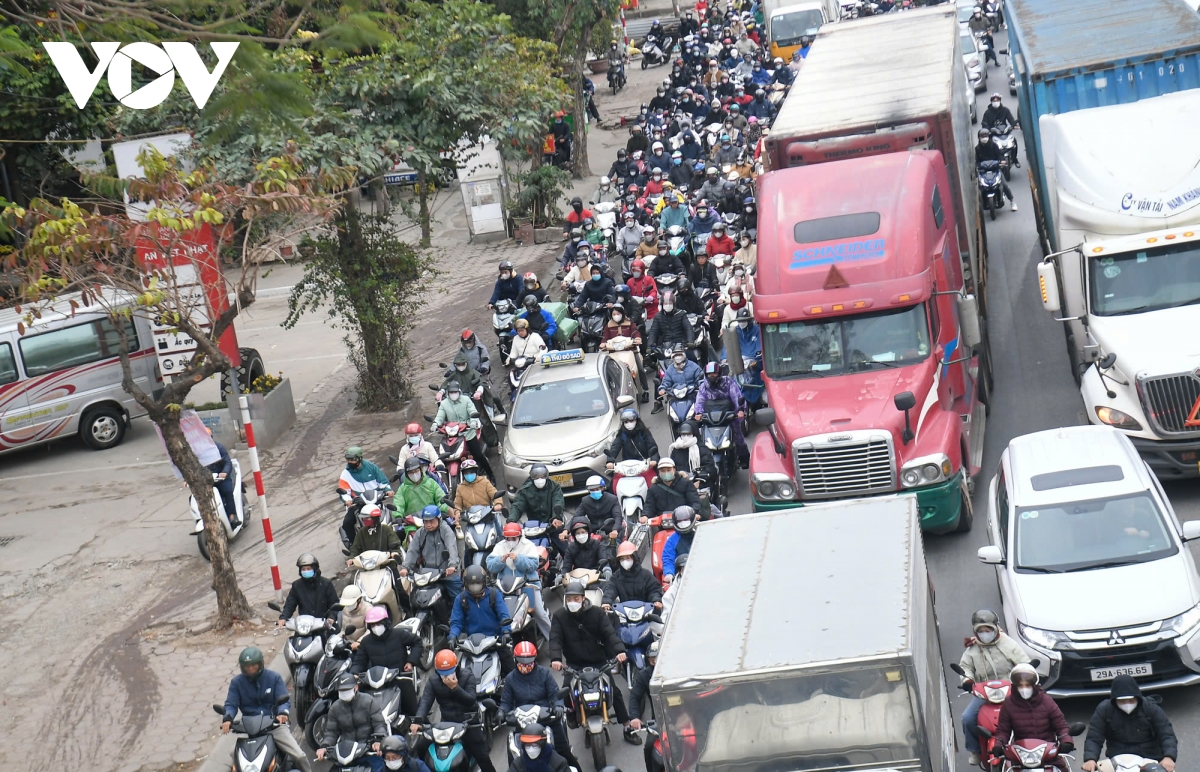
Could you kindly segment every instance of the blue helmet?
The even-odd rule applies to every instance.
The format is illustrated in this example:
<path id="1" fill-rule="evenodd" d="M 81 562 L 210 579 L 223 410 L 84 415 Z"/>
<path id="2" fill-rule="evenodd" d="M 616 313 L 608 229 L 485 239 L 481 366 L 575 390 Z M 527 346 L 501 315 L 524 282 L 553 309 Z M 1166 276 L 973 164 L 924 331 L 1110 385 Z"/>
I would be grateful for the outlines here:
<path id="1" fill-rule="evenodd" d="M 423 520 L 436 519 L 441 516 L 441 509 L 436 505 L 431 504 L 424 507 L 421 512 L 421 516 Z"/>

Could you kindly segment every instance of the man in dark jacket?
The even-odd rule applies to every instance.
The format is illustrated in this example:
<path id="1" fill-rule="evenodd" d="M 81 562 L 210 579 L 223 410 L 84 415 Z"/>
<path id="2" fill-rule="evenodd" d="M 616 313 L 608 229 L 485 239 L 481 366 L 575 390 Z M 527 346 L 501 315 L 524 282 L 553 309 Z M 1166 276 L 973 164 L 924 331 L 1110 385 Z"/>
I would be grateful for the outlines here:
<path id="1" fill-rule="evenodd" d="M 675 290 L 668 290 L 663 293 L 660 303 L 662 309 L 655 317 L 648 333 L 648 343 L 651 348 L 664 350 L 670 347 L 686 348 L 694 338 L 695 334 L 685 311 L 677 307 Z"/>
<path id="2" fill-rule="evenodd" d="M 669 244 L 665 236 L 660 238 L 655 259 L 648 270 L 650 276 L 656 278 L 667 274 L 682 275 L 686 270 L 679 256 L 671 253 Z M 672 207 L 680 205 L 678 201 L 673 199 Z"/>
<path id="3" fill-rule="evenodd" d="M 420 663 L 423 650 L 421 638 L 404 627 L 393 627 L 385 608 L 377 606 L 367 612 L 365 620 L 369 633 L 360 640 L 351 664 L 351 673 L 360 674 L 376 666 L 401 669 L 405 672 L 412 672 L 414 666 Z M 400 682 L 402 710 L 405 715 L 413 716 L 417 703 L 415 688 L 412 681 L 403 678 Z"/>
<path id="4" fill-rule="evenodd" d="M 293 582 L 286 601 L 276 625 L 281 626 L 295 613 L 332 620 L 336 619 L 339 597 L 331 581 L 321 576 L 319 563 L 312 553 L 304 553 L 297 560 L 300 578 Z"/>
<path id="5" fill-rule="evenodd" d="M 537 723 L 531 723 L 518 734 L 520 753 L 512 760 L 507 772 L 566 772 L 570 772 L 569 763 L 559 752 L 557 746 L 549 747 L 546 741 L 544 727 Z M 583 769 L 580 765 L 576 769 Z"/>
<path id="6" fill-rule="evenodd" d="M 515 271 L 512 261 L 504 260 L 499 265 L 499 275 L 495 283 L 492 295 L 487 306 L 491 310 L 499 300 L 506 299 L 516 303 L 521 287 L 521 282 Z"/>
<path id="7" fill-rule="evenodd" d="M 531 467 L 530 476 L 518 491 L 509 510 L 508 522 L 519 522 L 526 520 L 536 520 L 542 522 L 550 522 L 558 520 L 565 506 L 565 502 L 561 486 L 549 478 L 548 468 L 543 464 L 536 464 Z M 556 526 L 562 526 L 560 520 Z"/>
<path id="8" fill-rule="evenodd" d="M 661 610 L 662 588 L 651 572 L 636 562 L 636 547 L 631 541 L 621 542 L 617 549 L 618 568 L 614 570 L 605 586 L 603 597 L 603 606 L 606 611 L 611 610 L 612 605 L 618 602 L 638 601 L 653 604 Z"/>
<path id="9" fill-rule="evenodd" d="M 659 458 L 659 451 L 653 436 L 635 408 L 629 407 L 622 410 L 620 415 L 622 426 L 615 437 L 612 445 L 607 449 L 606 454 L 609 461 L 608 468 L 614 468 L 616 460 L 646 460 L 654 467 Z"/>
<path id="10" fill-rule="evenodd" d="M 631 716 L 630 726 L 635 729 L 640 729 L 642 725 L 641 717 L 644 710 L 644 703 L 648 701 L 651 680 L 654 674 L 660 646 L 656 639 L 648 648 L 646 655 L 648 665 L 637 672 L 630 688 L 631 694 L 630 698 Z M 651 704 L 652 716 L 653 714 L 653 705 Z"/>
<path id="11" fill-rule="evenodd" d="M 504 679 L 500 707 L 501 713 L 509 713 L 521 706 L 537 705 L 552 711 L 561 705 L 558 695 L 559 686 L 549 669 L 536 663 L 537 649 L 533 643 L 521 642 L 515 647 L 516 670 Z M 559 718 L 551 722 L 555 751 L 563 756 L 569 764 L 579 770 L 583 769 L 577 758 L 573 754 L 563 719 Z"/>
<path id="12" fill-rule="evenodd" d="M 457 671 L 457 657 L 452 650 L 444 649 L 435 656 L 435 675 L 427 679 L 412 725 L 416 728 L 429 723 L 429 713 L 435 700 L 440 707 L 441 722 L 467 723 L 478 716 L 477 684 L 469 668 L 464 668 L 461 674 Z M 497 772 L 490 760 L 490 751 L 481 727 L 472 726 L 467 729 L 461 740 L 462 746 L 478 765 L 481 772 Z M 414 750 L 418 757 L 423 755 L 427 742 L 421 739 Z"/>
<path id="13" fill-rule="evenodd" d="M 1006 745 L 1015 739 L 1038 739 L 1059 744 L 1060 757 L 1075 750 L 1067 722 L 1061 710 L 1050 696 L 1046 694 L 1038 684 L 1037 671 L 1026 662 L 1014 666 L 1010 676 L 1012 691 L 1001 706 L 995 736 L 999 743 Z M 1066 769 L 1065 763 L 1060 767 Z"/>
<path id="14" fill-rule="evenodd" d="M 580 500 L 575 513 L 577 517 L 586 517 L 593 531 L 601 533 L 607 521 L 613 521 L 608 529 L 608 538 L 613 539 L 620 539 L 625 529 L 619 500 L 614 494 L 606 490 L 606 480 L 598 475 L 591 475 L 586 482 L 588 494 Z"/>
<path id="15" fill-rule="evenodd" d="M 306 755 L 287 725 L 290 713 L 289 695 L 283 678 L 274 671 L 265 669 L 262 652 L 253 646 L 243 650 L 239 656 L 240 673 L 231 680 L 226 697 L 221 728 L 223 734 L 230 733 L 234 720 L 240 712 L 243 716 L 274 714 L 279 724 L 271 733 L 278 747 L 290 756 L 303 772 L 310 772 L 311 768 Z"/>
<path id="16" fill-rule="evenodd" d="M 593 539 L 590 522 L 587 517 L 578 515 L 572 519 L 568 530 L 554 536 L 554 541 L 563 558 L 563 573 L 578 569 L 601 571 L 609 567 L 609 554 L 602 539 Z"/>
<path id="17" fill-rule="evenodd" d="M 388 733 L 378 702 L 371 695 L 359 692 L 357 679 L 349 673 L 342 673 L 337 682 L 338 698 L 330 705 L 323 735 L 318 740 L 321 747 L 316 749 L 316 760 L 324 760 L 327 749 L 333 748 L 343 739 L 364 743 L 373 740 L 372 750 L 379 753 L 379 739 Z"/>
<path id="18" fill-rule="evenodd" d="M 1159 705 L 1145 699 L 1133 676 L 1121 674 L 1113 680 L 1109 698 L 1101 702 L 1093 712 L 1086 738 L 1083 771 L 1095 772 L 1098 766 L 1104 772 L 1111 772 L 1111 766 L 1105 762 L 1096 763 L 1103 750 L 1110 759 L 1119 754 L 1131 754 L 1159 761 L 1168 772 L 1173 772 L 1178 751 L 1178 742 L 1170 721 Z"/>
<path id="19" fill-rule="evenodd" d="M 604 276 L 603 271 L 599 265 L 593 264 L 590 268 L 590 280 L 584 283 L 583 287 L 574 300 L 572 310 L 573 314 L 579 314 L 582 307 L 586 302 L 593 301 L 599 303 L 612 302 L 615 286 L 613 280 Z"/>
<path id="20" fill-rule="evenodd" d="M 710 478 L 716 471 L 714 458 L 711 451 L 701 442 L 695 432 L 695 425 L 689 421 L 684 421 L 679 428 L 679 436 L 670 446 L 670 455 L 675 464 L 676 470 L 687 474 L 693 482 L 701 475 Z"/>
<path id="21" fill-rule="evenodd" d="M 237 513 L 234 495 L 234 483 L 232 459 L 226 448 L 220 443 L 214 440 L 214 444 L 220 455 L 219 460 L 205 467 L 214 475 L 218 475 L 218 479 L 214 480 L 214 486 L 218 491 L 231 526 L 236 527 L 240 522 Z"/>
<path id="22" fill-rule="evenodd" d="M 658 476 L 649 488 L 643 512 L 643 520 L 665 513 L 672 513 L 680 506 L 689 506 L 698 511 L 702 508 L 698 493 L 692 481 L 677 473 L 675 462 L 669 457 L 665 457 L 660 460 L 658 467 Z"/>

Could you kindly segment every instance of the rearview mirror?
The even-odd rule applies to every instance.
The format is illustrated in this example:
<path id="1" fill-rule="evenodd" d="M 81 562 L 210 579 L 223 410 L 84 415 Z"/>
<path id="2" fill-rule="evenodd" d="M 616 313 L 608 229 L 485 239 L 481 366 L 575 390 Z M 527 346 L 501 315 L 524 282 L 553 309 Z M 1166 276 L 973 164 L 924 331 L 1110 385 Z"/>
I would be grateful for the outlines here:
<path id="1" fill-rule="evenodd" d="M 563 506 L 555 504 L 552 509 L 552 514 L 557 517 L 563 514 Z"/>
<path id="2" fill-rule="evenodd" d="M 762 426 L 769 426 L 775 423 L 776 419 L 776 415 L 773 408 L 761 408 L 755 412 L 753 417 L 755 425 Z"/>
<path id="3" fill-rule="evenodd" d="M 433 423 L 434 421 L 434 417 L 430 415 L 427 414 L 422 417 L 429 423 Z"/>
<path id="4" fill-rule="evenodd" d="M 1003 555 L 999 547 L 992 545 L 978 548 L 977 555 L 978 559 L 985 564 L 1000 565 L 1004 563 Z"/>
<path id="5" fill-rule="evenodd" d="M 620 395 L 616 401 L 618 407 L 624 408 L 634 404 L 635 400 L 634 396 L 630 395 Z"/>
<path id="6" fill-rule="evenodd" d="M 961 666 L 957 663 L 952 662 L 949 666 L 951 670 L 960 676 L 966 677 L 965 672 Z"/>
<path id="7" fill-rule="evenodd" d="M 281 613 L 281 608 L 279 604 L 273 601 L 267 603 L 268 608 Z"/>
<path id="8" fill-rule="evenodd" d="M 978 303 L 976 297 L 972 295 L 958 296 L 957 304 L 961 336 L 966 349 L 972 349 L 983 341 L 978 310 Z"/>
<path id="9" fill-rule="evenodd" d="M 430 390 L 434 392 L 438 392 L 441 388 L 437 385 L 433 384 L 428 384 L 429 391 Z"/>
<path id="10" fill-rule="evenodd" d="M 1029 661 L 1030 666 L 1035 669 L 1039 668 L 1041 664 L 1041 660 L 1038 658 L 1034 658 Z"/>
<path id="11" fill-rule="evenodd" d="M 1183 532 L 1182 537 L 1183 541 L 1189 541 L 1197 539 L 1200 539 L 1200 520 L 1185 521 L 1182 528 Z"/>
<path id="12" fill-rule="evenodd" d="M 1074 737 L 1083 734 L 1087 728 L 1086 724 L 1082 722 L 1074 722 L 1069 727 L 1069 734 Z"/>
<path id="13" fill-rule="evenodd" d="M 1037 264 L 1037 271 L 1038 283 L 1041 296 L 1041 301 L 1045 310 L 1052 313 L 1058 313 L 1061 309 L 1061 300 L 1055 263 L 1046 261 Z"/>
<path id="14" fill-rule="evenodd" d="M 357 630 L 357 626 L 353 625 L 349 625 L 343 630 L 344 634 L 349 635 L 353 634 Z"/>
<path id="15" fill-rule="evenodd" d="M 399 463 L 398 457 L 394 456 L 388 456 L 389 461 L 394 465 L 398 465 Z"/>
<path id="16" fill-rule="evenodd" d="M 974 731 L 977 736 L 982 739 L 989 739 L 994 735 L 991 731 L 981 726 L 977 725 L 974 727 Z"/>
<path id="17" fill-rule="evenodd" d="M 281 706 L 289 701 L 290 697 L 286 692 L 275 699 L 275 706 Z"/>
<path id="18" fill-rule="evenodd" d="M 224 715 L 224 706 L 222 705 L 213 704 L 212 707 L 215 713 L 219 715 Z"/>
<path id="19" fill-rule="evenodd" d="M 915 406 L 915 397 L 913 392 L 905 391 L 894 396 L 894 404 L 897 409 L 901 411 L 907 411 Z"/>

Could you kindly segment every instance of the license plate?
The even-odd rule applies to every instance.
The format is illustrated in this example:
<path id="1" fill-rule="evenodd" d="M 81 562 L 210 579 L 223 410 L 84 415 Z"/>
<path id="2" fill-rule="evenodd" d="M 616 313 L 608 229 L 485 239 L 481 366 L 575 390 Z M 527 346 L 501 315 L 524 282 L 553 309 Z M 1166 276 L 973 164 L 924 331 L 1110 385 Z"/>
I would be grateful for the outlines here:
<path id="1" fill-rule="evenodd" d="M 570 472 L 565 474 L 551 475 L 550 479 L 557 483 L 562 487 L 568 487 L 572 485 L 573 481 L 573 476 Z"/>
<path id="2" fill-rule="evenodd" d="M 1127 675 L 1135 677 L 1153 675 L 1152 664 L 1136 664 L 1130 665 L 1091 669 L 1090 673 L 1092 681 L 1100 681 L 1111 680 L 1120 675 Z"/>

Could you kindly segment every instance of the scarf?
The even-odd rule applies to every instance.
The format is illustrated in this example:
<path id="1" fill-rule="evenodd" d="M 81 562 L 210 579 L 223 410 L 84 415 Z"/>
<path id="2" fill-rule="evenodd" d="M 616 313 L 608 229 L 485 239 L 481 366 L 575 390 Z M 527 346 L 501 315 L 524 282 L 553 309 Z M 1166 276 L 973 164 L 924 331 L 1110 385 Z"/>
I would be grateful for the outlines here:
<path id="1" fill-rule="evenodd" d="M 700 466 L 700 456 L 697 438 L 695 435 L 682 435 L 669 446 L 673 449 L 687 449 L 690 471 L 695 472 Z"/>
<path id="2" fill-rule="evenodd" d="M 740 296 L 741 298 L 739 302 L 735 303 L 731 299 L 729 305 L 730 308 L 734 310 L 739 310 L 746 305 L 747 300 L 743 290 Z"/>

